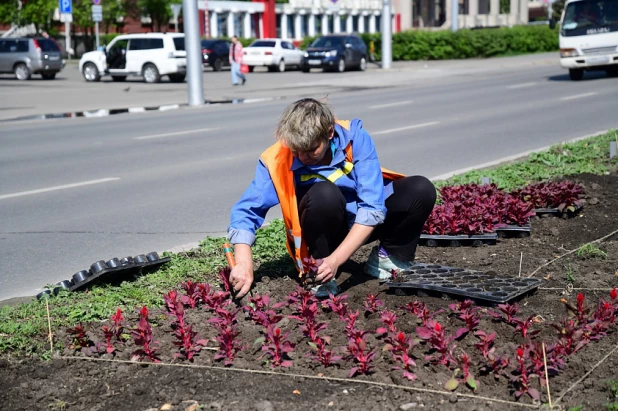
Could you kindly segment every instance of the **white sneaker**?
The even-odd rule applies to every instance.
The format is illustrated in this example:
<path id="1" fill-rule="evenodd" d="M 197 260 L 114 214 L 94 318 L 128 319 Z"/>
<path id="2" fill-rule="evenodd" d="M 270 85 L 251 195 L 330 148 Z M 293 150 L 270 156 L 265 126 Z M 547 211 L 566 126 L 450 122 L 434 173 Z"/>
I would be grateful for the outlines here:
<path id="1" fill-rule="evenodd" d="M 328 282 L 311 288 L 311 292 L 318 298 L 328 298 L 330 294 L 337 295 L 339 288 L 335 280 L 334 279 Z"/>
<path id="2" fill-rule="evenodd" d="M 378 246 L 374 246 L 365 264 L 364 272 L 369 275 L 379 279 L 384 280 L 392 278 L 391 270 L 402 271 L 409 269 L 415 263 L 412 261 L 404 261 L 392 256 L 383 257 L 379 255 L 379 251 Z"/>

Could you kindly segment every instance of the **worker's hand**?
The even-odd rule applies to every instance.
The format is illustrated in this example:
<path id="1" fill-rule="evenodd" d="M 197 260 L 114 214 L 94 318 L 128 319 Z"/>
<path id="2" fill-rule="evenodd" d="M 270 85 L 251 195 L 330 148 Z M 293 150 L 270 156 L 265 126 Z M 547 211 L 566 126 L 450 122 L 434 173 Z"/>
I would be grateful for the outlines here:
<path id="1" fill-rule="evenodd" d="M 231 271 L 230 276 L 230 282 L 236 293 L 236 298 L 240 299 L 245 296 L 250 289 L 254 279 L 253 266 L 252 261 L 244 262 L 246 261 L 239 261 L 236 265 Z"/>
<path id="2" fill-rule="evenodd" d="M 317 275 L 315 278 L 315 282 L 322 284 L 326 283 L 334 278 L 340 265 L 336 258 L 332 254 L 322 260 L 322 262 L 317 271 Z"/>

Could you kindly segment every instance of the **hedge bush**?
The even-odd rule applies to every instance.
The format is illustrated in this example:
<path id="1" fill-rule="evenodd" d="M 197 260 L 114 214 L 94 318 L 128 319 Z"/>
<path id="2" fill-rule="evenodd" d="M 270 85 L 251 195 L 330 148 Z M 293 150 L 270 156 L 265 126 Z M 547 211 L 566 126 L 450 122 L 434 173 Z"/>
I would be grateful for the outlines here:
<path id="1" fill-rule="evenodd" d="M 392 39 L 392 57 L 394 61 L 403 60 L 436 60 L 492 57 L 501 55 L 534 53 L 558 50 L 558 29 L 551 29 L 547 26 L 515 26 L 511 28 L 500 28 L 469 30 L 461 30 L 456 32 L 446 31 L 423 31 L 417 30 L 394 33 Z M 381 33 L 368 34 L 364 33 L 360 35 L 369 48 L 369 44 L 373 39 L 376 58 L 380 61 L 381 55 Z M 305 37 L 301 43 L 300 48 L 305 50 L 317 36 L 315 37 Z"/>
<path id="2" fill-rule="evenodd" d="M 472 30 L 461 30 L 456 32 L 446 31 L 409 31 L 393 34 L 392 43 L 392 57 L 394 61 L 401 60 L 436 60 L 492 57 L 502 55 L 534 53 L 559 50 L 558 29 L 551 29 L 547 26 L 515 26 L 511 28 L 499 28 Z M 376 57 L 379 61 L 381 55 L 381 33 L 369 34 L 365 33 L 360 35 L 368 46 L 373 39 Z"/>

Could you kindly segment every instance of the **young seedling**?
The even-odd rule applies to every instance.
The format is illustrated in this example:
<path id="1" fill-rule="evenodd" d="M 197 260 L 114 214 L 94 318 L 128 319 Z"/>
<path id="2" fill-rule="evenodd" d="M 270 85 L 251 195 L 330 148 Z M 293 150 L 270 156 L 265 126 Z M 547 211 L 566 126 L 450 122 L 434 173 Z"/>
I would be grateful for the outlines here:
<path id="1" fill-rule="evenodd" d="M 383 351 L 390 351 L 393 358 L 396 364 L 393 368 L 394 369 L 403 371 L 403 377 L 412 381 L 418 377 L 412 372 L 412 367 L 417 366 L 411 355 L 411 352 L 416 343 L 408 336 L 404 332 L 397 332 L 389 333 Z"/>
<path id="2" fill-rule="evenodd" d="M 531 316 L 524 320 L 516 318 L 513 318 L 514 324 L 515 322 L 516 327 L 514 331 L 515 333 L 519 333 L 525 338 L 532 338 L 541 332 L 539 329 L 530 331 L 530 328 L 534 320 L 535 316 Z"/>
<path id="3" fill-rule="evenodd" d="M 149 313 L 147 307 L 143 306 L 139 313 L 139 318 L 137 326 L 131 331 L 135 344 L 142 347 L 133 352 L 131 355 L 131 361 L 142 361 L 143 359 L 147 359 L 152 362 L 160 362 L 158 357 L 157 350 L 154 346 L 158 344 L 158 341 L 154 341 L 153 337 L 152 328 L 148 318 Z"/>
<path id="4" fill-rule="evenodd" d="M 326 323 L 322 322 L 318 322 L 316 318 L 318 313 L 318 307 L 316 302 L 306 307 L 301 311 L 297 315 L 289 316 L 290 319 L 295 319 L 301 322 L 300 329 L 303 334 L 308 337 L 311 342 L 317 342 L 317 333 L 327 327 Z"/>
<path id="5" fill-rule="evenodd" d="M 227 267 L 219 271 L 219 277 L 222 283 L 222 285 L 225 291 L 226 292 L 231 295 L 233 292 L 233 288 L 230 282 L 231 267 Z"/>
<path id="6" fill-rule="evenodd" d="M 265 342 L 261 349 L 264 353 L 260 358 L 268 355 L 271 367 L 291 367 L 293 364 L 288 355 L 295 350 L 295 344 L 289 341 L 289 333 L 282 333 L 280 328 L 273 325 L 270 325 L 265 332 Z"/>
<path id="7" fill-rule="evenodd" d="M 379 299 L 378 297 L 380 293 L 376 294 L 367 294 L 366 298 L 363 303 L 364 307 L 366 313 L 372 314 L 377 312 L 380 308 L 384 306 L 384 302 Z"/>
<path id="8" fill-rule="evenodd" d="M 345 359 L 349 361 L 353 360 L 357 365 L 350 370 L 349 378 L 357 374 L 361 374 L 366 375 L 370 373 L 373 367 L 372 362 L 376 354 L 375 349 L 369 349 L 366 340 L 362 337 L 349 338 L 347 350 L 349 355 Z"/>
<path id="9" fill-rule="evenodd" d="M 497 307 L 500 311 L 506 315 L 506 319 L 502 314 L 489 310 L 488 309 L 488 313 L 493 317 L 500 320 L 504 321 L 508 324 L 513 325 L 517 325 L 514 321 L 514 317 L 516 316 L 519 311 L 519 306 L 516 304 L 512 304 L 506 303 L 504 304 L 499 304 Z"/>
<path id="10" fill-rule="evenodd" d="M 398 330 L 395 324 L 397 317 L 396 313 L 387 309 L 380 313 L 381 317 L 381 321 L 386 327 L 381 327 L 376 330 L 376 334 L 383 335 L 389 332 L 395 333 L 399 331 Z"/>
<path id="11" fill-rule="evenodd" d="M 455 344 L 451 345 L 454 339 L 452 336 L 446 336 L 445 332 L 440 323 L 434 320 L 430 319 L 425 327 L 417 327 L 416 332 L 419 337 L 427 342 L 431 350 L 436 353 L 425 357 L 425 361 L 436 363 L 448 366 L 453 362 L 452 352 L 455 348 Z"/>
<path id="12" fill-rule="evenodd" d="M 349 296 L 346 294 L 335 296 L 329 293 L 329 298 L 322 301 L 321 305 L 323 309 L 332 311 L 336 314 L 343 320 L 344 320 L 348 310 L 348 305 L 345 301 Z"/>
<path id="13" fill-rule="evenodd" d="M 187 305 L 194 309 L 199 303 L 200 299 L 200 295 L 198 292 L 197 283 L 190 281 L 192 280 L 188 280 L 180 284 L 182 289 L 184 290 L 186 295 L 180 296 L 180 301 L 185 305 Z"/>
<path id="14" fill-rule="evenodd" d="M 337 363 L 343 357 L 335 355 L 333 351 L 328 349 L 327 347 L 331 342 L 331 338 L 327 336 L 318 336 L 315 341 L 309 342 L 309 346 L 313 349 L 313 353 L 308 353 L 307 356 L 309 356 L 313 359 L 321 364 L 325 367 L 331 366 Z"/>
<path id="15" fill-rule="evenodd" d="M 98 351 L 98 349 L 94 346 L 94 342 L 89 339 L 87 332 L 86 327 L 80 323 L 75 327 L 71 328 L 67 328 L 67 332 L 72 338 L 72 345 L 75 350 L 83 353 L 84 355 L 89 356 Z"/>
<path id="16" fill-rule="evenodd" d="M 528 370 L 526 366 L 524 357 L 525 353 L 524 348 L 520 347 L 516 351 L 516 360 L 518 364 L 517 371 L 518 375 L 514 377 L 511 381 L 516 387 L 515 395 L 518 399 L 524 394 L 528 394 L 531 398 L 535 400 L 540 401 L 540 394 L 538 390 L 530 386 L 531 379 L 528 373 Z"/>
<path id="17" fill-rule="evenodd" d="M 458 339 L 466 335 L 467 333 L 472 332 L 479 326 L 480 320 L 477 314 L 478 307 L 474 307 L 472 300 L 466 300 L 462 303 L 452 304 L 448 307 L 456 314 L 458 318 L 466 323 L 466 327 L 457 329 L 455 333 L 455 338 Z"/>
<path id="18" fill-rule="evenodd" d="M 456 358 L 456 362 L 458 366 L 454 373 L 452 378 L 444 384 L 445 389 L 451 391 L 455 391 L 458 387 L 460 383 L 464 383 L 466 385 L 475 392 L 477 391 L 479 382 L 473 378 L 475 377 L 470 373 L 470 357 L 464 352 Z M 461 378 L 457 377 L 461 374 Z"/>
<path id="19" fill-rule="evenodd" d="M 483 331 L 478 331 L 473 334 L 479 338 L 479 342 L 474 345 L 482 354 L 486 360 L 491 352 L 492 354 L 494 350 L 493 347 L 494 341 L 496 336 L 496 332 L 493 332 L 489 335 Z"/>
<path id="20" fill-rule="evenodd" d="M 219 349 L 213 358 L 218 361 L 223 360 L 225 365 L 228 366 L 232 364 L 237 355 L 243 348 L 242 344 L 237 338 L 240 334 L 236 326 L 237 318 L 237 314 L 240 310 L 229 311 L 222 308 L 219 308 L 215 310 L 217 316 L 206 321 L 211 324 L 219 334 L 215 337 L 215 341 L 219 344 Z"/>

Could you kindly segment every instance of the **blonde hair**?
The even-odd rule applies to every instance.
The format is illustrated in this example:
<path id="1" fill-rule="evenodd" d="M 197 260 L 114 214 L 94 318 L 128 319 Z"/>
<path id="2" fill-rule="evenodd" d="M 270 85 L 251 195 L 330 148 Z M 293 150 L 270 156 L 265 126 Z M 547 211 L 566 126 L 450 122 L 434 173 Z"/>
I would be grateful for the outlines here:
<path id="1" fill-rule="evenodd" d="M 297 101 L 289 105 L 282 114 L 278 122 L 276 130 L 276 138 L 283 141 L 292 151 L 309 151 L 315 148 L 315 142 L 328 141 L 330 130 L 335 126 L 335 117 L 331 109 L 327 104 L 311 98 L 306 98 Z"/>

